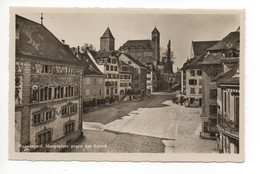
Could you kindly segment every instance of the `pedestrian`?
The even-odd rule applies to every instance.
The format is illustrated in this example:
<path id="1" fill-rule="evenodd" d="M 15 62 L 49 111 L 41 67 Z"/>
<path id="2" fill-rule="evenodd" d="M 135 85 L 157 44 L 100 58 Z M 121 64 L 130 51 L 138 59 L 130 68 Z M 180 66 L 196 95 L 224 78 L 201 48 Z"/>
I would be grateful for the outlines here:
<path id="1" fill-rule="evenodd" d="M 184 96 L 182 94 L 180 97 L 180 105 L 183 105 L 184 100 Z"/>

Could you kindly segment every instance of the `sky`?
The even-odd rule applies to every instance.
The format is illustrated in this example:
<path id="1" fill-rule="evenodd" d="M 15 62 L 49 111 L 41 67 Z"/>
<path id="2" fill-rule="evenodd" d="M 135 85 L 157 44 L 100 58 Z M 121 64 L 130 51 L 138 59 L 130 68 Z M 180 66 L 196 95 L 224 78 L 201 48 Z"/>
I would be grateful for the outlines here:
<path id="1" fill-rule="evenodd" d="M 49 13 L 47 12 L 43 13 L 43 25 L 51 31 L 58 39 L 63 40 L 71 47 L 83 46 L 86 43 L 93 44 L 98 51 L 100 47 L 100 38 L 108 27 L 108 25 L 115 39 L 115 49 L 117 49 L 128 40 L 151 39 L 151 33 L 155 26 L 156 26 L 160 33 L 160 44 L 163 49 L 167 47 L 168 40 L 171 40 L 171 48 L 174 52 L 175 60 L 174 71 L 178 67 L 180 68 L 190 55 L 191 49 L 191 43 L 192 41 L 220 40 L 225 37 L 228 33 L 236 30 L 240 24 L 240 19 L 238 15 L 232 14 L 155 14 L 147 13 L 149 14 L 141 13 L 112 13 L 114 12 L 106 13 L 63 13 L 62 11 L 54 12 Z M 40 23 L 40 12 L 18 12 L 17 14 L 34 21 Z"/>

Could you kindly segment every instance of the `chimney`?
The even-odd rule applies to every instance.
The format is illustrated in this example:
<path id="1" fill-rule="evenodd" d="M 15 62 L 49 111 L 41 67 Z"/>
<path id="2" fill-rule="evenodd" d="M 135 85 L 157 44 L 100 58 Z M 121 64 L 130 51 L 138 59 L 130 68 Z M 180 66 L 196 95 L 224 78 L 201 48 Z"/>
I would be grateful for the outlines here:
<path id="1" fill-rule="evenodd" d="M 76 52 L 75 47 L 72 47 L 71 49 L 74 55 L 77 55 L 75 54 Z"/>
<path id="2" fill-rule="evenodd" d="M 80 46 L 77 47 L 77 52 L 80 53 Z"/>

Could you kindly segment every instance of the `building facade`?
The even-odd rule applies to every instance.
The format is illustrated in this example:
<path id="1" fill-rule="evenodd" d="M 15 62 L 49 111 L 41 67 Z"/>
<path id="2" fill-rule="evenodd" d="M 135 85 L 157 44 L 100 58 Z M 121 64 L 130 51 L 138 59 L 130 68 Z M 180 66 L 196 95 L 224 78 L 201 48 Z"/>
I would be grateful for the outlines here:
<path id="1" fill-rule="evenodd" d="M 103 67 L 104 73 L 106 77 L 105 80 L 105 94 L 106 102 L 110 103 L 114 103 L 114 102 L 119 100 L 119 62 L 117 56 L 117 52 L 115 51 L 110 51 L 108 52 L 97 52 L 97 54 L 95 56 L 96 62 Z"/>
<path id="2" fill-rule="evenodd" d="M 146 86 L 147 82 L 146 77 L 146 66 L 129 55 L 123 53 L 119 55 L 119 60 L 124 62 L 129 65 L 133 67 L 133 71 L 132 86 L 132 93 L 133 95 L 137 95 L 146 96 L 146 92 L 147 88 Z"/>
<path id="3" fill-rule="evenodd" d="M 84 67 L 83 78 L 82 90 L 83 102 L 83 112 L 87 112 L 88 110 L 92 108 L 100 105 L 105 104 L 105 74 L 101 72 L 94 61 L 96 61 L 90 56 L 92 56 L 90 52 L 90 51 L 87 50 L 83 53 L 81 52 L 79 46 L 78 49 L 73 48 L 71 49 L 72 51 L 81 62 Z"/>
<path id="4" fill-rule="evenodd" d="M 156 90 L 157 86 L 157 74 L 153 64 L 149 63 L 151 64 L 148 63 L 146 66 L 147 70 L 146 68 L 146 72 L 147 86 L 146 84 L 147 88 L 147 93 L 146 91 L 147 95 L 148 95 L 152 93 Z"/>
<path id="5" fill-rule="evenodd" d="M 202 97 L 202 108 L 201 121 L 202 125 L 201 134 L 200 134 L 202 138 L 216 139 L 215 135 L 217 131 L 216 127 L 217 121 L 217 97 L 218 93 L 216 84 L 212 83 L 211 79 L 213 78 L 222 72 L 222 66 L 221 59 L 223 58 L 223 54 L 221 53 L 215 54 L 217 53 L 210 53 L 205 56 L 203 60 L 200 64 L 202 68 L 202 81 L 203 79 L 202 86 L 202 92 L 203 90 Z"/>
<path id="6" fill-rule="evenodd" d="M 190 68 L 186 69 L 186 94 L 187 106 L 195 107 L 202 106 L 202 70 L 197 68 L 193 68 L 189 69 Z"/>
<path id="7" fill-rule="evenodd" d="M 191 63 L 193 67 L 199 69 L 201 69 L 202 68 L 196 65 L 199 63 L 196 59 L 199 58 L 199 62 L 200 61 L 204 58 L 200 56 L 207 54 L 207 49 L 215 45 L 219 41 L 192 41 L 191 46 L 191 51 L 190 58 L 184 63 L 182 68 L 180 69 L 182 70 L 181 75 L 181 91 L 183 95 L 186 95 L 187 93 L 187 85 L 189 86 L 186 76 L 187 76 L 186 72 L 186 68 L 187 66 L 189 67 Z M 195 62 L 195 63 L 192 62 L 196 61 Z"/>
<path id="8" fill-rule="evenodd" d="M 239 70 L 239 66 L 237 63 L 237 66 L 222 74 L 221 78 L 216 77 L 216 83 L 218 87 L 218 93 L 219 91 L 218 99 L 218 103 L 219 107 L 217 121 L 217 128 L 218 132 L 217 135 L 217 139 L 218 149 L 220 153 L 230 153 L 235 154 L 240 152 L 240 140 L 239 136 L 240 118 L 240 101 Z"/>
<path id="9" fill-rule="evenodd" d="M 218 88 L 218 94 L 217 101 L 218 105 L 217 126 L 217 133 L 216 135 L 218 147 L 220 153 L 234 153 L 232 154 L 240 153 L 240 139 L 239 135 L 240 121 L 240 77 L 239 66 L 240 44 L 240 33 L 239 29 L 236 31 L 230 33 L 214 46 L 208 49 L 210 53 L 222 53 L 223 57 L 221 60 L 222 68 L 222 72 L 211 80 L 215 82 Z"/>
<path id="10" fill-rule="evenodd" d="M 17 15 L 16 16 L 16 50 L 15 89 L 15 143 L 16 151 L 54 151 L 59 149 L 49 148 L 50 145 L 67 145 L 74 141 L 82 135 L 82 103 L 81 90 L 83 68 L 77 58 L 70 52 L 66 48 L 47 28 L 40 24 Z"/>
<path id="11" fill-rule="evenodd" d="M 128 95 L 131 95 L 132 93 L 132 81 L 134 68 L 126 63 L 122 61 L 118 61 L 120 62 L 119 77 L 119 87 L 120 99 L 122 99 Z"/>

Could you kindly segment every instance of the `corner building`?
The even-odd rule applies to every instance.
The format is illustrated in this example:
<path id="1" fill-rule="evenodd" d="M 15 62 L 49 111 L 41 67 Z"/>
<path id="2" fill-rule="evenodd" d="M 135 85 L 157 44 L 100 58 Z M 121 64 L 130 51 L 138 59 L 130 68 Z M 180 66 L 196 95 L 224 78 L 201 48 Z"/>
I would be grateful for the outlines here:
<path id="1" fill-rule="evenodd" d="M 53 151 L 62 149 L 46 148 L 46 145 L 67 145 L 79 138 L 82 134 L 82 106 L 81 89 L 83 68 L 77 58 L 43 25 L 27 19 L 20 16 L 16 15 L 16 54 L 15 61 L 16 65 L 15 72 L 15 151 Z"/>

